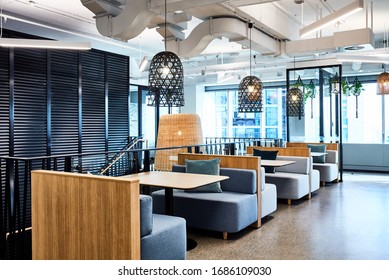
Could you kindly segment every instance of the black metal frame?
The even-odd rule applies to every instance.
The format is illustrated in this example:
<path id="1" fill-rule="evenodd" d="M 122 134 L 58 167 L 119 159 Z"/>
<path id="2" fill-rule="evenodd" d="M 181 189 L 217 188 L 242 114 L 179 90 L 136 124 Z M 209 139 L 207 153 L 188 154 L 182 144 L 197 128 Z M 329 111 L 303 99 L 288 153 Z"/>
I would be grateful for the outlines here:
<path id="1" fill-rule="evenodd" d="M 338 73 L 340 82 L 342 79 L 342 64 L 337 64 L 333 65 L 329 65 L 317 66 L 305 67 L 291 68 L 286 70 L 286 80 L 287 92 L 290 87 L 290 72 L 293 71 L 312 69 L 319 69 L 319 81 L 320 115 L 319 125 L 320 133 L 319 137 L 321 142 L 325 141 L 324 140 L 324 111 L 323 102 L 324 98 L 323 81 L 324 80 L 323 73 L 323 68 L 338 67 L 339 71 Z M 335 132 L 339 139 L 338 143 L 339 145 L 339 164 L 340 182 L 344 181 L 343 180 L 343 162 L 342 129 L 342 88 L 340 85 L 339 93 L 335 97 Z M 290 127 L 289 118 L 287 115 L 287 141 L 290 142 Z M 330 123 L 332 125 L 332 119 Z M 332 111 L 332 104 L 331 109 Z M 331 87 L 330 90 L 331 93 Z"/>

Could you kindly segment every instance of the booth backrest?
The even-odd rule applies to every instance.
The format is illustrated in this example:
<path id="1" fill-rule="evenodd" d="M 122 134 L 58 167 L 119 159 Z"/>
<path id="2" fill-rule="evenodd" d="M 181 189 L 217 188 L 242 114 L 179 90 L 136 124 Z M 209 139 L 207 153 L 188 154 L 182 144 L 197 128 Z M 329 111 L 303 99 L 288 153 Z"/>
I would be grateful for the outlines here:
<path id="1" fill-rule="evenodd" d="M 290 161 L 294 161 L 296 163 L 289 165 L 285 166 L 276 168 L 276 172 L 285 172 L 303 174 L 309 174 L 311 171 L 313 167 L 311 162 L 312 162 L 309 157 L 291 156 L 277 156 L 277 159 L 282 160 Z"/>
<path id="2" fill-rule="evenodd" d="M 31 172 L 32 225 L 32 259 L 38 260 L 117 260 L 140 259 L 140 204 L 139 179 L 126 179 L 118 177 L 99 176 L 83 174 L 41 170 Z"/>
<path id="3" fill-rule="evenodd" d="M 221 188 L 223 191 L 238 192 L 238 193 L 255 194 L 256 192 L 256 175 L 255 170 L 242 169 L 230 168 L 220 168 L 220 176 L 228 176 L 229 178 L 228 180 L 224 180 L 220 182 Z M 172 172 L 186 172 L 186 166 L 182 165 L 172 165 Z"/>

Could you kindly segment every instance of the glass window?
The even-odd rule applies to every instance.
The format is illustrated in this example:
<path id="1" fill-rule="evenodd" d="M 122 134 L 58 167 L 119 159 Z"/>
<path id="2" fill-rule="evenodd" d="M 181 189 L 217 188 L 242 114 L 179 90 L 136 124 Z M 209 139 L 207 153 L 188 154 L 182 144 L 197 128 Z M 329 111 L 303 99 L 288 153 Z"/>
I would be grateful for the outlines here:
<path id="1" fill-rule="evenodd" d="M 212 104 L 214 109 L 210 108 L 202 111 L 201 119 L 206 120 L 206 128 L 203 128 L 204 137 L 235 137 L 258 138 L 279 138 L 286 137 L 286 128 L 285 109 L 282 101 L 285 100 L 285 88 L 264 88 L 263 113 L 242 113 L 238 112 L 238 95 L 237 91 L 233 86 L 230 90 L 207 91 L 202 98 L 203 108 L 206 108 Z M 265 122 L 260 121 L 264 118 Z M 280 123 L 283 126 L 279 127 Z"/>
<path id="2" fill-rule="evenodd" d="M 343 96 L 343 143 L 382 143 L 382 118 L 383 114 L 382 107 L 382 96 L 376 94 L 376 83 L 370 83 L 368 84 L 363 84 L 364 91 L 358 96 L 351 95 L 344 98 Z"/>
<path id="3" fill-rule="evenodd" d="M 279 120 L 278 112 L 278 108 L 276 107 L 267 107 L 266 110 L 266 126 L 278 126 L 278 118 Z"/>

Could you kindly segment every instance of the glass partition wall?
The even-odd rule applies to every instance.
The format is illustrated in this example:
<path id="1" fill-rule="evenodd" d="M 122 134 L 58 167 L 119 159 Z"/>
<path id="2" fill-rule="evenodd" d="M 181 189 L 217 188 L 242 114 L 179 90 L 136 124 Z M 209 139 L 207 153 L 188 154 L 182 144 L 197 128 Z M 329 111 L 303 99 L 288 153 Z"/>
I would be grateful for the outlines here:
<path id="1" fill-rule="evenodd" d="M 302 91 L 302 101 L 301 108 L 298 114 L 294 114 L 287 110 L 287 141 L 294 142 L 326 142 L 339 143 L 339 151 L 340 179 L 342 181 L 343 158 L 342 153 L 342 113 L 341 109 L 342 99 L 342 65 L 331 65 L 327 66 L 297 68 L 287 69 L 286 73 L 287 81 L 287 92 L 296 87 Z"/>

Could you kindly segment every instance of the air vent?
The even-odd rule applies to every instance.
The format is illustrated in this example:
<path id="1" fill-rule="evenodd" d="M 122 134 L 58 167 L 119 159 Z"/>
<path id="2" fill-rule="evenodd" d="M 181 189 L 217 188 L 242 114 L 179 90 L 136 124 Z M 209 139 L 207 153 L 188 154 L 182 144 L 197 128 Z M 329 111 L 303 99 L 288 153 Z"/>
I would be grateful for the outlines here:
<path id="1" fill-rule="evenodd" d="M 344 47 L 344 50 L 347 51 L 354 51 L 361 50 L 365 48 L 364 46 L 356 45 L 352 46 L 350 46 Z"/>

